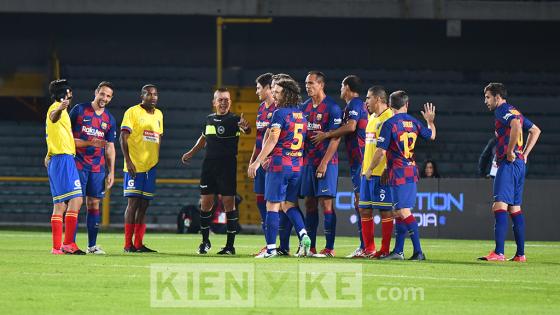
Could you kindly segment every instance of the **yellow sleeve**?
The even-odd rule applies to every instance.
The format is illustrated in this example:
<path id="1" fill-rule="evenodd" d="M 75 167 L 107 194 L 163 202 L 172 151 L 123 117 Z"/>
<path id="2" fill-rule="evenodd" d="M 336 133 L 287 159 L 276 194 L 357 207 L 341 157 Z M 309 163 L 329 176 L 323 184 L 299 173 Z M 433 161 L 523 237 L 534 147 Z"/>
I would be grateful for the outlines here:
<path id="1" fill-rule="evenodd" d="M 161 111 L 159 111 L 159 113 L 161 124 L 159 124 L 159 128 L 158 132 L 160 135 L 164 133 L 163 119 L 163 115 Z"/>
<path id="2" fill-rule="evenodd" d="M 132 107 L 125 112 L 121 125 L 121 130 L 128 130 L 131 134 L 134 129 L 134 117 Z"/>

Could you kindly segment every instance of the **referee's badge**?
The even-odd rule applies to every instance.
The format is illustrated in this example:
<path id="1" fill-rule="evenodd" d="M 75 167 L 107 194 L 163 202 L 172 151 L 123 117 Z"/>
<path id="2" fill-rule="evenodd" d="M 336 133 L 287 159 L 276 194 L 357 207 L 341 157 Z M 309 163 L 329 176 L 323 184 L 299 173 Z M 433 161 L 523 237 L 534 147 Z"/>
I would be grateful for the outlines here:
<path id="1" fill-rule="evenodd" d="M 316 120 L 319 121 L 322 119 L 322 114 L 320 113 L 319 112 L 316 116 Z"/>
<path id="2" fill-rule="evenodd" d="M 224 134 L 225 130 L 224 126 L 219 126 L 217 129 L 218 134 Z"/>

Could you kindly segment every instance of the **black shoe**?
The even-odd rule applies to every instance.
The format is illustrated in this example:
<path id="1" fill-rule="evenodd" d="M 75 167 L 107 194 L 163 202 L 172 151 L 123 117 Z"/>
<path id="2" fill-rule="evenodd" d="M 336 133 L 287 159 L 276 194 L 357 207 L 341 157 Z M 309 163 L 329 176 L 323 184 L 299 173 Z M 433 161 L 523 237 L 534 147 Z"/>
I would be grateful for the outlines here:
<path id="1" fill-rule="evenodd" d="M 216 253 L 219 255 L 235 255 L 235 248 L 233 247 L 224 247 L 223 249 Z"/>
<path id="2" fill-rule="evenodd" d="M 199 246 L 198 252 L 197 253 L 201 255 L 207 254 L 210 249 L 211 249 L 211 245 L 210 241 L 206 242 L 202 242 Z"/>
<path id="3" fill-rule="evenodd" d="M 149 248 L 144 245 L 143 245 L 135 250 L 137 251 L 135 252 L 151 253 L 157 253 L 157 251 Z"/>
<path id="4" fill-rule="evenodd" d="M 277 255 L 280 256 L 290 256 L 289 250 L 278 248 L 277 251 Z"/>
<path id="5" fill-rule="evenodd" d="M 397 253 L 393 251 L 389 254 L 385 256 L 380 256 L 379 259 L 382 260 L 404 260 L 404 255 L 401 251 L 401 253 Z"/>
<path id="6" fill-rule="evenodd" d="M 133 246 L 129 246 L 131 247 L 125 247 L 124 250 L 125 253 L 132 253 L 137 251 L 137 249 Z"/>
<path id="7" fill-rule="evenodd" d="M 408 260 L 414 260 L 419 261 L 426 260 L 426 258 L 424 254 L 422 253 L 424 252 L 416 252 L 418 253 L 414 253 Z"/>

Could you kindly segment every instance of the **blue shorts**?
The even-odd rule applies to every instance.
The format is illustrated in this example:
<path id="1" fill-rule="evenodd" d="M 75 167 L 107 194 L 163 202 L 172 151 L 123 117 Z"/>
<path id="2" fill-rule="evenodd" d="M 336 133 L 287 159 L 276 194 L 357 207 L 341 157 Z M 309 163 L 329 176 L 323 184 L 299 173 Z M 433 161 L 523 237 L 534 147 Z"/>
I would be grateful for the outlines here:
<path id="1" fill-rule="evenodd" d="M 99 198 L 103 198 L 105 194 L 105 171 L 99 172 L 92 172 L 85 170 L 78 170 L 79 175 L 81 183 L 83 195 L 89 197 Z"/>
<path id="2" fill-rule="evenodd" d="M 280 172 L 270 172 L 266 172 L 265 196 L 265 200 L 272 202 L 280 202 L 287 201 L 297 203 L 298 201 L 298 194 L 300 189 L 301 173 L 297 172 L 286 173 Z"/>
<path id="3" fill-rule="evenodd" d="M 309 165 L 304 166 L 302 170 L 300 195 L 306 197 L 335 197 L 337 192 L 338 170 L 338 165 L 328 164 L 326 172 L 321 180 L 316 177 L 316 167 Z"/>
<path id="4" fill-rule="evenodd" d="M 525 165 L 524 161 L 520 159 L 517 159 L 512 163 L 507 160 L 502 162 L 498 168 L 494 181 L 493 192 L 494 190 L 494 202 L 503 202 L 511 206 L 520 206 L 522 203 L 522 199 L 525 176 Z"/>
<path id="5" fill-rule="evenodd" d="M 390 186 L 392 196 L 393 200 L 393 206 L 394 210 L 398 210 L 406 208 L 414 208 L 417 196 L 417 188 L 416 183 L 406 183 L 406 184 L 395 186 Z"/>
<path id="6" fill-rule="evenodd" d="M 51 155 L 50 161 L 47 168 L 53 203 L 60 203 L 74 198 L 83 196 L 80 179 L 73 156 L 68 154 Z"/>
<path id="7" fill-rule="evenodd" d="M 388 211 L 392 210 L 393 206 L 393 200 L 391 190 L 388 186 L 382 186 L 380 183 L 380 176 L 374 176 L 367 180 L 365 176 L 361 176 L 360 194 L 359 207 L 365 209 L 378 209 L 381 211 Z"/>
<path id="8" fill-rule="evenodd" d="M 265 192 L 265 180 L 266 174 L 267 172 L 261 167 L 260 166 L 257 170 L 256 175 L 254 179 L 254 192 L 257 194 L 264 194 Z"/>
<path id="9" fill-rule="evenodd" d="M 353 191 L 354 193 L 358 193 L 360 192 L 361 182 L 361 174 L 362 168 L 360 164 L 359 166 L 355 167 L 351 167 L 350 170 L 351 179 L 353 187 Z"/>
<path id="10" fill-rule="evenodd" d="M 154 167 L 147 172 L 137 173 L 135 179 L 131 178 L 128 172 L 124 172 L 124 182 L 123 180 L 124 196 L 127 197 L 132 197 L 145 199 L 152 200 L 155 194 L 156 186 L 156 167 Z"/>

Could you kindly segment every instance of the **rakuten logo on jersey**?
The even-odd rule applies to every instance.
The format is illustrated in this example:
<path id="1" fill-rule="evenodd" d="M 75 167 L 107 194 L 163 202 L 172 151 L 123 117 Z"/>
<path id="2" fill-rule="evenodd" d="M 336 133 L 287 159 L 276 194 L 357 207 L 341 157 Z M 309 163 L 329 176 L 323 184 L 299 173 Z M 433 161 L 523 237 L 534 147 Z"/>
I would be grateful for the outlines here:
<path id="1" fill-rule="evenodd" d="M 88 136 L 92 136 L 100 138 L 104 138 L 105 134 L 103 131 L 97 129 L 92 127 L 82 126 L 82 132 L 88 135 Z"/>
<path id="2" fill-rule="evenodd" d="M 321 124 L 308 122 L 308 130 L 310 131 L 321 130 L 322 128 Z"/>

